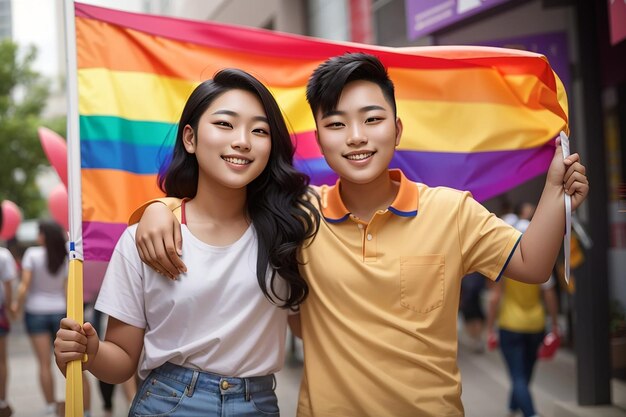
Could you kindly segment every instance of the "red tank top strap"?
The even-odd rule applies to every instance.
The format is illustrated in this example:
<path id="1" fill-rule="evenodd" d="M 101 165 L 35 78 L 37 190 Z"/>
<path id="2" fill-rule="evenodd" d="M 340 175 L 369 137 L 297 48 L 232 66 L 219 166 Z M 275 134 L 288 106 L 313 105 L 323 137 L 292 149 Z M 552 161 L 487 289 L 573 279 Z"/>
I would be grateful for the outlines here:
<path id="1" fill-rule="evenodd" d="M 186 224 L 186 213 L 185 206 L 188 199 L 183 199 L 181 202 L 181 224 L 187 225 Z"/>

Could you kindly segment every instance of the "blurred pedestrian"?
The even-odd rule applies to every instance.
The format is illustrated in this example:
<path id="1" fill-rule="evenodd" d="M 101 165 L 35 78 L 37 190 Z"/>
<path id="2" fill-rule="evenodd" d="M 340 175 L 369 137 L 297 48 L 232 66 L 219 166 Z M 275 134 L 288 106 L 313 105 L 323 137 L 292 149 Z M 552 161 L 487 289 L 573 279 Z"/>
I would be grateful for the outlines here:
<path id="1" fill-rule="evenodd" d="M 14 259 L 9 250 L 5 248 L 0 248 L 0 280 L 3 284 L 0 287 L 0 380 L 0 417 L 8 417 L 12 415 L 12 410 L 8 403 L 6 398 L 8 369 L 7 362 L 7 336 L 10 329 L 10 323 L 8 319 L 9 307 L 12 301 L 12 282 L 16 277 L 16 264 Z"/>
<path id="2" fill-rule="evenodd" d="M 12 304 L 11 309 L 14 316 L 19 316 L 23 308 L 26 329 L 28 333 L 39 364 L 39 377 L 41 389 L 46 403 L 45 416 L 53 416 L 57 414 L 57 403 L 55 399 L 51 355 L 53 351 L 53 342 L 61 320 L 66 314 L 66 284 L 68 269 L 68 254 L 66 246 L 66 234 L 60 225 L 52 221 L 41 221 L 39 225 L 38 246 L 27 248 L 22 261 L 22 277 L 17 292 L 16 300 Z M 85 384 L 85 416 L 89 415 L 89 384 Z"/>
<path id="3" fill-rule="evenodd" d="M 514 209 L 510 201 L 506 197 L 501 203 L 501 208 L 499 217 L 508 224 L 513 226 L 519 219 L 518 215 L 514 213 Z"/>
<path id="4" fill-rule="evenodd" d="M 557 298 L 554 288 L 555 280 L 551 277 L 549 281 L 541 285 L 527 284 L 505 278 L 499 283 L 494 286 L 491 292 L 487 325 L 490 340 L 498 339 L 501 352 L 506 363 L 511 383 L 511 389 L 509 403 L 509 412 L 513 415 L 520 409 L 525 417 L 537 416 L 530 390 L 530 385 L 539 350 L 545 335 L 545 310 L 541 300 L 543 294 L 545 305 L 549 312 L 552 320 L 552 331 L 558 334 L 557 317 Z M 496 315 L 499 329 L 498 336 L 495 335 L 494 327 Z"/>
<path id="5" fill-rule="evenodd" d="M 482 304 L 482 294 L 485 287 L 485 277 L 478 272 L 474 272 L 465 276 L 461 282 L 460 308 L 463 318 L 463 329 L 468 337 L 467 342 L 468 347 L 475 353 L 482 353 L 484 350 L 484 343 L 483 336 L 485 321 L 485 316 Z"/>
<path id="6" fill-rule="evenodd" d="M 520 410 L 525 417 L 537 416 L 530 390 L 530 385 L 534 368 L 538 357 L 538 350 L 544 338 L 546 323 L 546 308 L 551 318 L 553 332 L 558 335 L 558 306 L 553 277 L 542 285 L 527 284 L 503 277 L 491 290 L 487 322 L 490 345 L 495 346 L 495 339 L 499 340 L 500 349 L 506 363 L 511 383 L 511 389 L 508 408 L 511 416 Z M 529 203 L 521 203 L 515 211 L 520 218 L 514 226 L 523 233 L 528 226 L 535 207 Z M 496 316 L 499 329 L 497 337 L 495 333 Z M 545 309 L 541 299 L 543 294 Z"/>

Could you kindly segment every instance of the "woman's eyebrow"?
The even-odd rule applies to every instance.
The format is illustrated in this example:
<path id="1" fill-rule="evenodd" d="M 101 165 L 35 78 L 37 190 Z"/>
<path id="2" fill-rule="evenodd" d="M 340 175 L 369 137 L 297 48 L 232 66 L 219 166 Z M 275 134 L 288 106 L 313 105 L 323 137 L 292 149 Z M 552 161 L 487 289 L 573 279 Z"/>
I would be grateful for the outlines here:
<path id="1" fill-rule="evenodd" d="M 234 117 L 240 117 L 239 113 L 235 112 L 235 111 L 224 109 L 220 109 L 212 113 L 213 115 L 217 115 L 222 114 Z M 260 121 L 269 124 L 268 118 L 265 116 L 254 116 L 252 119 L 256 121 Z"/>

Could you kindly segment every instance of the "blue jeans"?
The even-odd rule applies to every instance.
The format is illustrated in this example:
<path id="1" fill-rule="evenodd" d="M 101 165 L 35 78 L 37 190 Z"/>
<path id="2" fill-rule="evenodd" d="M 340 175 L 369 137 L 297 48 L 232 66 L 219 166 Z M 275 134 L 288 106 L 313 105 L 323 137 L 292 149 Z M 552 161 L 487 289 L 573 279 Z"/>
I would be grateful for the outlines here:
<path id="1" fill-rule="evenodd" d="M 236 417 L 279 416 L 277 398 L 274 391 L 275 385 L 274 375 L 246 378 L 225 377 L 215 374 L 198 371 L 167 363 L 152 371 L 143 383 L 134 399 L 128 417 L 157 416 L 193 417 L 197 416 L 216 417 Z"/>
<path id="2" fill-rule="evenodd" d="M 57 335 L 56 334 L 60 327 L 60 321 L 66 316 L 66 312 L 52 313 L 33 313 L 25 312 L 24 317 L 27 333 L 30 335 L 45 333 L 49 334 L 53 343 Z"/>
<path id="3" fill-rule="evenodd" d="M 500 329 L 499 334 L 501 351 L 506 362 L 511 380 L 512 384 L 509 406 L 510 411 L 514 411 L 521 410 L 525 417 L 529 417 L 536 414 L 529 388 L 534 367 L 536 362 L 538 349 L 544 337 L 544 332 L 534 333 L 519 333 Z"/>

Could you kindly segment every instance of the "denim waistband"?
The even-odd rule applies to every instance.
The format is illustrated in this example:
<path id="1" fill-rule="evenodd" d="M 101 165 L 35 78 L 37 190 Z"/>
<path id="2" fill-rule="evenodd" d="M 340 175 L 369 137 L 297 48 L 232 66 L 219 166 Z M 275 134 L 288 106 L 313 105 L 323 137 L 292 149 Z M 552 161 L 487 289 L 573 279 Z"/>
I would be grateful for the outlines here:
<path id="1" fill-rule="evenodd" d="M 243 394 L 248 398 L 250 394 L 258 392 L 275 390 L 275 378 L 273 374 L 264 376 L 241 378 L 224 376 L 207 372 L 200 371 L 172 364 L 168 362 L 153 370 L 153 372 L 184 384 L 188 387 L 188 395 L 192 396 L 195 389 L 219 393 L 222 395 Z"/>

